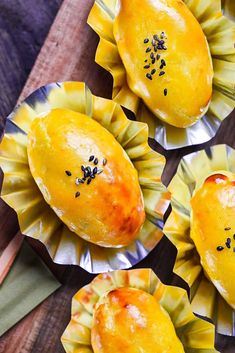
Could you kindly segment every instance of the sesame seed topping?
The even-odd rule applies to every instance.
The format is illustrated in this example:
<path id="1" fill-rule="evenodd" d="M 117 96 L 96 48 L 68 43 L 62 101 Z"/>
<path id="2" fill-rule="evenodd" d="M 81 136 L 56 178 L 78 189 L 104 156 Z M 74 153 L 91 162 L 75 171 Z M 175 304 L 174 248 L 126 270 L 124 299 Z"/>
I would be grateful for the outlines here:
<path id="1" fill-rule="evenodd" d="M 95 158 L 94 163 L 96 166 L 98 164 L 98 160 L 99 159 Z"/>
<path id="2" fill-rule="evenodd" d="M 80 192 L 78 190 L 75 194 L 75 198 L 76 198 L 80 196 Z"/>
<path id="3" fill-rule="evenodd" d="M 158 49 L 156 45 L 154 47 L 154 51 L 157 52 L 157 48 Z"/>
<path id="4" fill-rule="evenodd" d="M 70 171 L 66 170 L 65 172 L 67 176 L 71 176 L 72 174 Z"/>
<path id="5" fill-rule="evenodd" d="M 158 35 L 154 34 L 156 35 L 153 35 L 153 37 L 157 42 L 159 39 Z"/>
<path id="6" fill-rule="evenodd" d="M 145 38 L 144 41 L 145 44 L 149 42 L 149 39 L 147 38 Z"/>
<path id="7" fill-rule="evenodd" d="M 156 40 L 154 38 L 152 41 L 152 42 L 153 47 L 156 43 Z"/>
<path id="8" fill-rule="evenodd" d="M 149 46 L 146 50 L 146 54 L 147 53 L 151 51 L 151 48 Z"/>
<path id="9" fill-rule="evenodd" d="M 166 66 L 166 63 L 164 59 L 161 59 L 161 62 L 163 66 Z"/>
<path id="10" fill-rule="evenodd" d="M 156 63 L 155 62 L 155 58 L 152 59 L 152 64 Z"/>
<path id="11" fill-rule="evenodd" d="M 97 174 L 101 174 L 103 171 L 104 170 L 100 169 L 97 171 Z"/>
<path id="12" fill-rule="evenodd" d="M 96 166 L 93 170 L 93 175 L 97 174 L 98 168 Z"/>
<path id="13" fill-rule="evenodd" d="M 157 54 L 156 59 L 159 60 L 160 58 L 160 54 Z"/>
<path id="14" fill-rule="evenodd" d="M 217 251 L 221 251 L 225 248 L 223 246 L 219 246 L 215 249 L 217 249 Z"/>
<path id="15" fill-rule="evenodd" d="M 89 158 L 89 162 L 92 162 L 94 158 L 94 155 L 91 155 Z"/>
<path id="16" fill-rule="evenodd" d="M 156 69 L 152 69 L 151 74 L 152 75 L 156 73 Z"/>
<path id="17" fill-rule="evenodd" d="M 144 69 L 149 69 L 150 67 L 150 65 L 146 65 L 145 64 Z"/>
<path id="18" fill-rule="evenodd" d="M 165 74 L 165 71 L 161 71 L 159 74 L 159 76 L 161 76 Z"/>
<path id="19" fill-rule="evenodd" d="M 160 69 L 163 69 L 164 67 L 164 65 L 162 63 L 160 66 Z"/>
<path id="20" fill-rule="evenodd" d="M 87 181 L 87 185 L 89 185 L 91 183 L 92 179 L 90 176 L 89 179 Z"/>
<path id="21" fill-rule="evenodd" d="M 146 76 L 149 80 L 152 80 L 152 78 L 151 74 L 147 73 Z"/>
<path id="22" fill-rule="evenodd" d="M 107 163 L 107 159 L 103 159 L 103 165 L 104 167 Z"/>
<path id="23" fill-rule="evenodd" d="M 75 179 L 75 183 L 76 185 L 83 184 L 84 183 L 83 179 L 77 178 Z"/>
<path id="24" fill-rule="evenodd" d="M 166 97 L 168 92 L 166 88 L 164 90 L 164 97 L 165 95 Z"/>
<path id="25" fill-rule="evenodd" d="M 226 231 L 231 230 L 231 227 L 227 227 L 223 229 Z"/>
<path id="26" fill-rule="evenodd" d="M 154 54 L 153 51 L 150 55 L 150 58 L 153 59 L 154 58 Z"/>

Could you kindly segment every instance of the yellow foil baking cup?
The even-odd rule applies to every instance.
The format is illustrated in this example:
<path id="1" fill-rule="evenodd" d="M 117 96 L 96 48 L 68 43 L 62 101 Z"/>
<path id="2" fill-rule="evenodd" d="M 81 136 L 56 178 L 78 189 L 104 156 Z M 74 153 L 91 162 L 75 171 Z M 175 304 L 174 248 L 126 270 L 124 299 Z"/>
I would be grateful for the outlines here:
<path id="1" fill-rule="evenodd" d="M 164 232 L 177 249 L 177 256 L 174 268 L 174 272 L 185 280 L 188 284 L 190 288 L 190 295 L 193 311 L 198 314 L 208 318 L 214 321 L 218 333 L 235 336 L 235 313 L 229 305 L 225 301 L 209 279 L 204 274 L 200 261 L 199 255 L 190 236 L 190 220 L 191 206 L 190 201 L 195 189 L 201 186 L 204 181 L 209 175 L 222 171 L 228 171 L 235 172 L 235 150 L 225 145 L 217 145 L 205 150 L 190 154 L 182 158 L 176 173 L 168 188 L 172 196 L 171 202 L 172 210 L 164 227 Z"/>
<path id="2" fill-rule="evenodd" d="M 148 128 L 146 124 L 128 120 L 120 106 L 112 101 L 94 96 L 83 82 L 66 82 L 61 84 L 57 83 L 45 86 L 35 92 L 11 114 L 8 120 L 4 137 L 0 146 L 0 165 L 4 173 L 4 177 L 1 196 L 4 201 L 16 211 L 22 233 L 39 240 L 45 245 L 54 262 L 61 264 L 73 264 L 78 265 L 92 273 L 96 273 L 119 269 L 129 268 L 141 260 L 155 247 L 162 237 L 163 217 L 166 210 L 169 205 L 169 194 L 161 181 L 161 177 L 165 163 L 165 158 L 150 148 L 148 144 Z M 116 249 L 99 247 L 84 240 L 68 229 L 45 201 L 30 172 L 27 155 L 27 132 L 33 119 L 39 115 L 49 111 L 54 108 L 65 108 L 86 114 L 98 122 L 114 135 L 116 139 L 124 148 L 138 172 L 140 185 L 143 193 L 146 216 L 146 220 L 135 242 L 126 247 Z"/>
<path id="3" fill-rule="evenodd" d="M 61 338 L 64 348 L 67 353 L 93 353 L 90 338 L 94 306 L 105 293 L 116 288 L 124 287 L 137 288 L 153 295 L 160 304 L 168 313 L 174 325 L 176 332 L 184 347 L 185 352 L 203 353 L 216 352 L 214 345 L 214 325 L 195 316 L 193 313 L 185 290 L 180 288 L 164 285 L 158 278 L 151 269 L 134 269 L 136 270 L 122 271 L 121 270 L 99 275 L 89 284 L 78 291 L 73 298 L 72 307 L 71 320 Z"/>
<path id="4" fill-rule="evenodd" d="M 192 126 L 185 129 L 181 128 L 177 128 L 164 123 L 153 114 L 136 94 L 129 87 L 127 81 L 125 68 L 120 57 L 116 43 L 113 34 L 113 24 L 118 6 L 118 0 L 96 0 L 92 8 L 88 18 L 88 23 L 99 36 L 100 40 L 97 48 L 95 61 L 101 66 L 112 74 L 113 78 L 113 85 L 112 96 L 115 101 L 121 105 L 131 110 L 136 114 L 137 120 L 148 123 L 150 136 L 154 138 L 166 149 L 173 149 L 186 146 L 204 143 L 214 137 L 222 121 L 232 112 L 235 107 L 235 89 L 234 85 L 235 79 L 235 25 L 234 21 L 235 15 L 235 11 L 234 0 L 226 0 L 221 2 L 221 0 L 183 0 L 197 19 L 201 26 L 207 39 L 213 61 L 214 74 L 213 89 L 213 96 L 207 114 Z"/>

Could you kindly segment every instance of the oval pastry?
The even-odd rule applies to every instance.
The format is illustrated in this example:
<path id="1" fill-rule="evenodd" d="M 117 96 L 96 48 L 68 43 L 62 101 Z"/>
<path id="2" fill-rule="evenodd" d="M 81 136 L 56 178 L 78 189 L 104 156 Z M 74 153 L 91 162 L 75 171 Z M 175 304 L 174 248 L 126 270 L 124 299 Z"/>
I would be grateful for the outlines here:
<path id="1" fill-rule="evenodd" d="M 183 353 L 184 349 L 182 344 L 176 334 L 174 326 L 168 314 L 160 305 L 154 297 L 148 293 L 138 289 L 124 287 L 113 290 L 107 293 L 96 306 L 94 312 L 93 323 L 91 331 L 91 342 L 94 353 L 118 353 L 122 352 L 129 353 L 134 353 L 138 352 L 147 353 Z"/>
<path id="2" fill-rule="evenodd" d="M 73 111 L 62 109 L 54 109 L 48 115 L 34 119 L 28 134 L 28 144 L 27 148 L 30 170 L 46 201 L 52 208 L 61 220 L 67 225 L 69 229 L 88 241 L 104 247 L 119 247 L 127 245 L 135 239 L 145 219 L 144 205 L 137 172 L 126 153 L 116 140 L 111 133 L 94 120 L 87 116 Z"/>
<path id="3" fill-rule="evenodd" d="M 193 124 L 205 114 L 208 108 L 212 94 L 213 67 L 207 40 L 198 22 L 182 0 L 119 0 L 119 10 L 114 22 L 114 36 L 117 43 L 118 50 L 126 70 L 128 84 L 132 91 L 143 100 L 150 110 L 160 119 L 167 123 L 177 127 L 184 128 Z"/>
<path id="4" fill-rule="evenodd" d="M 204 270 L 219 292 L 230 305 L 235 309 L 235 243 L 235 175 L 226 172 L 223 174 L 215 174 L 207 178 L 201 188 L 197 190 L 191 201 L 192 209 L 191 231 L 190 235 L 195 244 L 197 250 L 200 256 L 200 260 Z"/>

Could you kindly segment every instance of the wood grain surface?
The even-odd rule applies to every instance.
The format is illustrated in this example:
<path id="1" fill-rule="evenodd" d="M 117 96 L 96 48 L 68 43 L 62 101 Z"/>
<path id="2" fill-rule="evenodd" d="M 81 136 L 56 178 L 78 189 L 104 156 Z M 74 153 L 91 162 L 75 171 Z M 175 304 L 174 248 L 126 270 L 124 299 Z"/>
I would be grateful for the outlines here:
<path id="1" fill-rule="evenodd" d="M 94 0 L 64 0 L 59 12 L 54 22 L 44 45 L 29 76 L 27 83 L 20 96 L 19 102 L 34 90 L 40 86 L 53 81 L 82 80 L 86 82 L 94 94 L 110 98 L 111 94 L 112 81 L 111 76 L 95 63 L 94 59 L 98 38 L 86 23 L 88 13 Z M 70 317 L 71 299 L 75 292 L 82 286 L 89 282 L 94 277 L 83 270 L 73 266 L 67 267 L 53 264 L 43 247 L 34 241 L 28 240 L 42 255 L 45 261 L 62 282 L 62 287 L 29 315 L 0 338 L 0 353 L 60 353 L 64 352 L 60 342 L 60 337 L 69 321 Z M 166 238 L 163 238 L 159 245 L 145 259 L 135 267 L 151 267 L 165 283 L 176 283 L 186 287 L 182 280 L 173 275 L 171 271 L 173 267 L 176 251 Z M 169 182 L 175 171 L 181 156 L 198 149 L 200 147 L 186 148 L 172 152 L 165 152 L 156 142 L 150 141 L 151 146 L 166 156 L 167 164 L 163 177 L 165 184 Z M 0 232 L 8 241 L 18 230 L 18 225 L 15 213 L 0 201 Z M 235 114 L 232 114 L 222 125 L 216 138 L 202 147 L 218 143 L 227 143 L 235 148 Z M 235 338 L 219 336 L 216 341 L 217 349 L 224 353 L 235 353 Z M 19 79 L 15 69 L 16 85 Z M 13 96 L 7 99 L 14 101 Z M 5 244 L 0 244 L 1 249 Z"/>

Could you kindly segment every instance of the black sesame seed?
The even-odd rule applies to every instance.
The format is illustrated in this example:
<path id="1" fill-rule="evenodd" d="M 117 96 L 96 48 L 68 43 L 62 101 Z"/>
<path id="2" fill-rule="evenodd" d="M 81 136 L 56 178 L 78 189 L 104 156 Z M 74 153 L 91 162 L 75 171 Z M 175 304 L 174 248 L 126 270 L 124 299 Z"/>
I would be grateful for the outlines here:
<path id="1" fill-rule="evenodd" d="M 226 231 L 231 230 L 231 227 L 227 227 L 223 229 Z"/>
<path id="2" fill-rule="evenodd" d="M 80 192 L 78 190 L 75 194 L 75 198 L 76 198 L 80 196 Z"/>
<path id="3" fill-rule="evenodd" d="M 157 54 L 156 59 L 159 60 L 160 58 L 160 54 Z"/>
<path id="4" fill-rule="evenodd" d="M 81 169 L 84 173 L 85 169 L 85 168 L 82 164 Z"/>
<path id="5" fill-rule="evenodd" d="M 71 176 L 72 174 L 70 171 L 66 170 L 65 172 L 67 176 Z"/>
<path id="6" fill-rule="evenodd" d="M 97 174 L 98 168 L 96 166 L 93 170 L 93 175 Z"/>
<path id="7" fill-rule="evenodd" d="M 154 34 L 156 35 L 153 35 L 153 37 L 157 42 L 159 39 L 158 35 Z"/>
<path id="8" fill-rule="evenodd" d="M 144 69 L 149 69 L 150 67 L 150 65 L 146 65 L 145 64 Z"/>
<path id="9" fill-rule="evenodd" d="M 147 38 L 145 38 L 144 41 L 145 44 L 149 42 L 149 39 Z"/>
<path id="10" fill-rule="evenodd" d="M 146 54 L 147 53 L 151 51 L 151 48 L 149 46 L 146 50 Z"/>
<path id="11" fill-rule="evenodd" d="M 151 74 L 147 73 L 146 76 L 149 80 L 152 80 L 152 78 Z"/>
<path id="12" fill-rule="evenodd" d="M 92 179 L 90 176 L 89 179 L 87 181 L 87 185 L 89 185 L 91 183 Z"/>
<path id="13" fill-rule="evenodd" d="M 75 183 L 77 185 L 84 183 L 84 181 L 82 179 L 78 178 L 76 178 Z"/>
<path id="14" fill-rule="evenodd" d="M 162 49 L 165 50 L 167 50 L 167 47 L 164 45 L 162 45 Z"/>
<path id="15" fill-rule="evenodd" d="M 152 64 L 156 63 L 155 62 L 155 58 L 152 59 Z"/>
<path id="16" fill-rule="evenodd" d="M 231 247 L 230 243 L 228 243 L 226 242 L 225 244 L 228 249 L 232 248 Z"/>
<path id="17" fill-rule="evenodd" d="M 90 174 L 86 169 L 84 172 L 84 178 L 87 178 Z"/>
<path id="18" fill-rule="evenodd" d="M 161 71 L 164 67 L 164 65 L 162 63 L 160 66 Z"/>
<path id="19" fill-rule="evenodd" d="M 156 73 L 156 69 L 152 69 L 151 74 L 152 75 Z"/>
<path id="20" fill-rule="evenodd" d="M 231 238 L 229 236 L 227 239 L 227 243 L 231 243 Z"/>
<path id="21" fill-rule="evenodd" d="M 165 35 L 165 34 L 166 33 L 162 32 L 160 37 L 163 39 Z"/>
<path id="22" fill-rule="evenodd" d="M 219 246 L 215 249 L 217 249 L 217 251 L 221 251 L 225 248 L 223 246 Z"/>
<path id="23" fill-rule="evenodd" d="M 164 70 L 163 72 L 162 70 L 159 74 L 159 76 L 161 76 L 165 74 Z"/>
<path id="24" fill-rule="evenodd" d="M 166 66 L 166 63 L 164 59 L 161 59 L 161 62 L 163 66 Z"/>
<path id="25" fill-rule="evenodd" d="M 166 97 L 168 92 L 166 88 L 164 90 L 164 97 L 165 95 Z"/>
<path id="26" fill-rule="evenodd" d="M 95 157 L 93 156 L 95 155 L 91 155 L 89 158 L 89 162 L 92 162 Z"/>
<path id="27" fill-rule="evenodd" d="M 156 45 L 154 47 L 154 51 L 157 52 L 157 48 L 158 49 Z"/>
<path id="28" fill-rule="evenodd" d="M 166 42 L 164 40 L 160 40 L 159 43 L 161 45 L 162 45 Z"/>
<path id="29" fill-rule="evenodd" d="M 93 173 L 90 177 L 90 178 L 95 179 L 95 175 Z"/>
<path id="30" fill-rule="evenodd" d="M 145 64 L 148 60 L 146 59 L 144 60 Z"/>
<path id="31" fill-rule="evenodd" d="M 233 238 L 235 241 L 235 234 L 233 234 Z"/>
<path id="32" fill-rule="evenodd" d="M 103 171 L 104 170 L 100 169 L 97 171 L 97 174 L 101 174 Z"/>
<path id="33" fill-rule="evenodd" d="M 86 169 L 89 174 L 91 173 L 91 167 L 89 166 L 87 166 Z"/>
<path id="34" fill-rule="evenodd" d="M 155 46 L 156 42 L 156 40 L 154 38 L 152 41 L 152 45 Z"/>
<path id="35" fill-rule="evenodd" d="M 153 51 L 150 55 L 150 58 L 153 59 L 154 58 L 154 54 Z"/>
<path id="36" fill-rule="evenodd" d="M 98 163 L 98 158 L 95 158 L 94 163 L 96 166 Z"/>
<path id="37" fill-rule="evenodd" d="M 104 167 L 107 163 L 107 159 L 103 159 L 103 165 Z"/>

